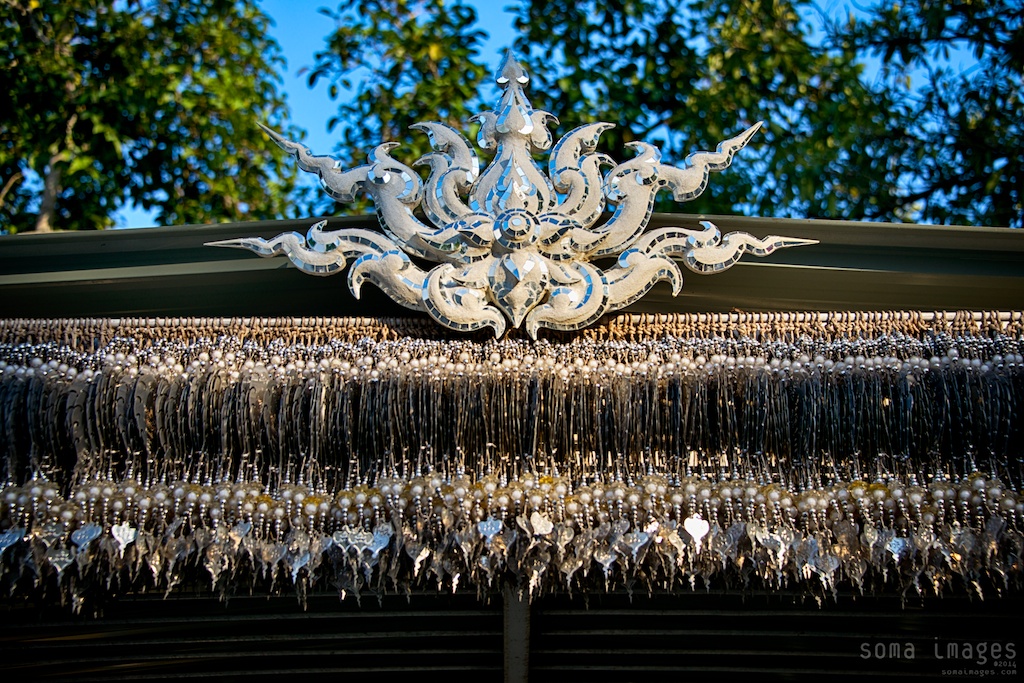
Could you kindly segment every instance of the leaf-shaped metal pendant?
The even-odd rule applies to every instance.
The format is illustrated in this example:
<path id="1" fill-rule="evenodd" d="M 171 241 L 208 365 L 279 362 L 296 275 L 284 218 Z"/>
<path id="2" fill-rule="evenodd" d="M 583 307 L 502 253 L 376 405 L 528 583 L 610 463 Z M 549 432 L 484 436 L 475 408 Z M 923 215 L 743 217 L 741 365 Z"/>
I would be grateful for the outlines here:
<path id="1" fill-rule="evenodd" d="M 291 571 L 292 581 L 296 583 L 300 570 L 309 563 L 310 558 L 310 554 L 308 551 L 304 551 L 292 560 Z"/>
<path id="2" fill-rule="evenodd" d="M 710 524 L 699 516 L 695 515 L 684 520 L 683 526 L 685 531 L 693 538 L 696 548 L 697 555 L 701 552 L 702 546 L 702 539 L 707 535 L 710 530 Z"/>
<path id="3" fill-rule="evenodd" d="M 387 524 L 382 524 L 375 529 L 372 535 L 372 539 L 368 548 L 374 558 L 389 545 L 394 532 L 392 527 Z"/>
<path id="4" fill-rule="evenodd" d="M 33 535 L 37 539 L 43 544 L 44 548 L 49 548 L 55 544 L 60 539 L 63 534 L 63 529 L 61 525 L 53 523 L 45 524 L 41 529 L 36 530 Z"/>
<path id="5" fill-rule="evenodd" d="M 887 543 L 887 549 L 891 554 L 894 562 L 898 565 L 907 554 L 911 552 L 913 547 L 911 543 L 907 538 L 901 537 L 894 537 Z"/>
<path id="6" fill-rule="evenodd" d="M 614 550 L 609 548 L 600 548 L 594 552 L 593 557 L 601 564 L 606 575 L 610 572 L 610 568 L 618 556 Z"/>
<path id="7" fill-rule="evenodd" d="M 60 547 L 53 547 L 48 550 L 46 554 L 47 560 L 56 570 L 59 577 L 64 571 L 73 561 L 74 557 L 66 548 Z"/>
<path id="8" fill-rule="evenodd" d="M 530 520 L 530 525 L 535 535 L 546 536 L 550 534 L 554 527 L 553 522 L 546 516 L 536 511 L 532 513 Z"/>
<path id="9" fill-rule="evenodd" d="M 333 544 L 343 551 L 347 551 L 349 547 L 349 533 L 345 530 L 338 530 L 332 533 L 330 538 Z"/>
<path id="10" fill-rule="evenodd" d="M 643 531 L 635 531 L 627 533 L 623 536 L 622 541 L 630 548 L 634 563 L 637 559 L 637 556 L 641 548 L 647 543 L 650 538 L 649 534 Z"/>
<path id="11" fill-rule="evenodd" d="M 349 538 L 350 546 L 356 549 L 358 553 L 362 553 L 365 550 L 370 547 L 374 540 L 374 534 L 368 531 L 360 530 L 349 534 Z"/>
<path id="12" fill-rule="evenodd" d="M 9 547 L 21 540 L 25 535 L 25 529 L 18 527 L 14 527 L 0 534 L 0 554 Z"/>
<path id="13" fill-rule="evenodd" d="M 125 523 L 111 526 L 111 534 L 118 546 L 120 556 L 123 558 L 127 546 L 135 541 L 138 535 L 138 530 L 127 523 Z"/>
<path id="14" fill-rule="evenodd" d="M 103 530 L 101 526 L 94 524 L 87 524 L 71 533 L 71 540 L 80 550 L 100 536 Z"/>
<path id="15" fill-rule="evenodd" d="M 494 536 L 502 530 L 503 524 L 501 520 L 491 517 L 484 521 L 478 522 L 477 529 L 489 544 Z"/>

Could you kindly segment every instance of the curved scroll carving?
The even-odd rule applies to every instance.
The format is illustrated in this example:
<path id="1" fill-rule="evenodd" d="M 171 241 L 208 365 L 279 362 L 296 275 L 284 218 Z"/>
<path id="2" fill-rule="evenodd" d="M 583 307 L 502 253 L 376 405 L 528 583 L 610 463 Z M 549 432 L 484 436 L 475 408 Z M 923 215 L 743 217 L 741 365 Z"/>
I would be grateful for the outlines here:
<path id="1" fill-rule="evenodd" d="M 356 258 L 349 272 L 349 285 L 356 297 L 366 281 L 378 287 L 403 306 L 426 313 L 439 323 L 454 330 L 471 331 L 489 327 L 500 337 L 508 327 L 523 327 L 535 339 L 540 329 L 575 330 L 588 326 L 605 314 L 636 302 L 658 282 L 668 281 L 677 295 L 683 283 L 677 260 L 696 273 L 713 274 L 731 267 L 746 253 L 764 257 L 778 249 L 813 244 L 813 240 L 773 236 L 761 239 L 739 231 L 723 236 L 714 224 L 702 221 L 703 229 L 669 228 L 646 230 L 658 193 L 666 189 L 677 203 L 695 199 L 707 188 L 711 172 L 724 171 L 762 125 L 759 121 L 712 151 L 697 151 L 680 167 L 662 163 L 659 148 L 644 142 L 629 143 L 636 156 L 618 165 L 597 149 L 601 134 L 614 125 L 601 122 L 576 127 L 553 146 L 548 124 L 558 120 L 548 112 L 534 110 L 524 91 L 530 79 L 510 51 L 502 62 L 496 80 L 503 90 L 495 109 L 473 117 L 480 125 L 477 145 L 494 156 L 482 173 L 477 152 L 464 136 L 442 123 L 416 123 L 413 128 L 426 134 L 433 150 L 412 165 L 428 167 L 427 181 L 389 154 L 397 143 L 383 143 L 370 153 L 367 164 L 345 171 L 333 157 L 313 155 L 309 149 L 263 127 L 278 145 L 295 157 L 300 169 L 317 174 L 325 190 L 338 201 L 349 203 L 360 190 L 373 198 L 384 233 L 357 229 L 325 230 L 325 221 L 312 226 L 306 236 L 290 232 L 271 239 L 245 238 L 209 243 L 213 246 L 244 248 L 262 256 L 285 255 L 304 272 L 327 276 L 347 268 L 349 258 Z M 616 265 L 604 271 L 590 261 L 605 257 L 617 257 Z M 436 263 L 428 272 L 414 265 L 410 255 Z M 550 150 L 546 175 L 533 156 Z M 610 208 L 612 216 L 599 226 L 599 217 Z M 413 212 L 421 207 L 426 223 Z"/>

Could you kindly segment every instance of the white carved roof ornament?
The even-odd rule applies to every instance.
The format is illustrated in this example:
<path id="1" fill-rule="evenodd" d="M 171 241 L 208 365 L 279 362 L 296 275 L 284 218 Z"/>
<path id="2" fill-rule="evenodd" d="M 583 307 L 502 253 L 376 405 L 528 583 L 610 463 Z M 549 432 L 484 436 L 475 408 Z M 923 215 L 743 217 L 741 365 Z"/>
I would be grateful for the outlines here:
<path id="1" fill-rule="evenodd" d="M 359 190 L 372 196 L 383 232 L 363 229 L 325 230 L 326 220 L 313 225 L 305 236 L 289 232 L 268 240 L 256 237 L 212 242 L 212 246 L 244 248 L 266 257 L 284 253 L 297 267 L 313 275 L 331 275 L 348 267 L 349 287 L 358 299 L 363 283 L 372 282 L 404 307 L 425 312 L 447 328 L 468 332 L 490 326 L 500 338 L 509 323 L 536 338 L 539 329 L 578 330 L 642 298 L 658 281 L 668 281 L 677 295 L 684 282 L 675 258 L 695 273 L 710 274 L 728 270 L 744 253 L 765 256 L 780 248 L 814 244 L 814 240 L 769 236 L 762 240 L 738 231 L 722 237 L 716 225 L 702 220 L 703 230 L 668 227 L 646 231 L 658 191 L 669 190 L 677 203 L 695 199 L 707 187 L 710 171 L 723 171 L 762 125 L 760 121 L 714 150 L 691 153 L 684 168 L 661 163 L 659 148 L 644 142 L 628 143 L 637 155 L 617 166 L 607 155 L 595 152 L 601 133 L 614 126 L 608 123 L 587 124 L 570 131 L 553 147 L 548 124 L 558 122 L 550 113 L 533 109 L 525 93 L 529 78 L 510 51 L 499 68 L 497 80 L 503 91 L 495 109 L 476 115 L 479 147 L 495 155 L 482 174 L 475 149 L 459 132 L 441 123 L 418 123 L 412 127 L 427 134 L 433 151 L 414 163 L 430 169 L 425 184 L 413 169 L 389 156 L 398 143 L 382 143 L 369 154 L 367 164 L 345 171 L 333 157 L 320 156 L 264 127 L 277 144 L 296 157 L 300 169 L 318 174 L 325 191 L 338 202 L 351 202 Z M 604 257 L 618 257 L 614 266 L 603 270 L 590 261 Z M 547 175 L 533 157 L 550 149 Z M 437 264 L 427 272 L 411 262 L 410 255 Z M 606 222 L 597 224 L 607 207 L 613 213 Z M 421 207 L 427 223 L 413 213 Z"/>

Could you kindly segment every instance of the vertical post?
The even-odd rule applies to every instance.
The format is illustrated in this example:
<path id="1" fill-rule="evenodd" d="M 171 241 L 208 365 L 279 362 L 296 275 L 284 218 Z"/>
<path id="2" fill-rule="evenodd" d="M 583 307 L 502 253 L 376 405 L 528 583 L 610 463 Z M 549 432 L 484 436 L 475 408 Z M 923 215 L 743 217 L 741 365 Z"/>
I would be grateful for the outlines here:
<path id="1" fill-rule="evenodd" d="M 527 683 L 529 668 L 530 612 L 529 599 L 515 590 L 512 586 L 506 585 L 503 590 L 504 666 L 504 683 Z"/>

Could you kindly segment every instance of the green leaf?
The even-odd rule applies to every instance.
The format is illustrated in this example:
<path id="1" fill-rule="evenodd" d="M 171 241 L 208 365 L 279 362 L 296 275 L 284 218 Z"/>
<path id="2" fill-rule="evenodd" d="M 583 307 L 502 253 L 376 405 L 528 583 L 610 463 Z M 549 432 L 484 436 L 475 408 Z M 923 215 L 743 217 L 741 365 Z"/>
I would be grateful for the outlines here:
<path id="1" fill-rule="evenodd" d="M 91 157 L 79 155 L 72 159 L 68 166 L 66 173 L 67 176 L 72 176 L 92 166 L 93 160 Z"/>

